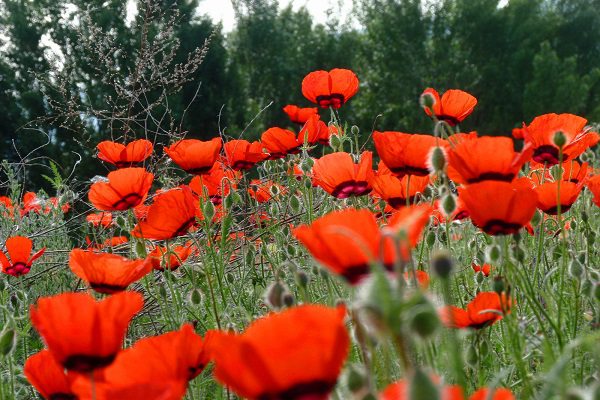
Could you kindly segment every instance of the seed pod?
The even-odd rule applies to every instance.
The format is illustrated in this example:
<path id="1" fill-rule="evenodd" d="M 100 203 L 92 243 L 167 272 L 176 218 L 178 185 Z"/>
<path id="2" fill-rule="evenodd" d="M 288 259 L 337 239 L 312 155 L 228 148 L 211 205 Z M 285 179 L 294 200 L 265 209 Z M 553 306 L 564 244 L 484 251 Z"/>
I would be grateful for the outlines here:
<path id="1" fill-rule="evenodd" d="M 565 134 L 561 131 L 560 130 L 555 132 L 553 138 L 553 142 L 557 147 L 561 148 L 566 144 L 567 138 Z"/>

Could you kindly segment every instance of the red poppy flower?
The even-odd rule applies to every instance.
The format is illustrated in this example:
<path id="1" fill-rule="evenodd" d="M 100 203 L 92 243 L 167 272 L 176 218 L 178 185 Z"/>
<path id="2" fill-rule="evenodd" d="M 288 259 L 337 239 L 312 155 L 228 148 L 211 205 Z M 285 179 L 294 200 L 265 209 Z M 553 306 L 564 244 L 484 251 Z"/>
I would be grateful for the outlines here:
<path id="1" fill-rule="evenodd" d="M 407 175 L 401 178 L 395 176 L 390 174 L 380 174 L 373 178 L 372 183 L 374 194 L 384 200 L 395 209 L 399 209 L 415 202 L 416 195 L 423 193 L 431 182 L 429 176 L 415 176 Z"/>
<path id="2" fill-rule="evenodd" d="M 485 276 L 488 277 L 492 268 L 490 264 L 486 263 L 485 263 L 482 265 L 478 265 L 474 263 L 473 262 L 472 267 L 475 273 L 480 272 Z"/>
<path id="3" fill-rule="evenodd" d="M 148 255 L 148 257 L 151 261 L 152 267 L 156 270 L 162 271 L 165 269 L 176 270 L 196 249 L 194 246 L 187 244 L 183 246 L 176 246 L 169 248 L 160 246 L 156 246 Z"/>
<path id="4" fill-rule="evenodd" d="M 72 378 L 65 374 L 64 368 L 57 362 L 52 354 L 47 350 L 43 350 L 27 358 L 23 371 L 27 379 L 43 398 L 49 400 L 77 400 L 77 396 L 71 391 L 71 384 Z"/>
<path id="5" fill-rule="evenodd" d="M 31 255 L 33 244 L 29 238 L 20 236 L 14 236 L 7 239 L 5 244 L 8 256 L 0 250 L 0 263 L 3 273 L 18 277 L 26 274 L 30 271 L 33 261 L 42 256 L 46 249 L 45 247 Z"/>
<path id="6" fill-rule="evenodd" d="M 124 292 L 116 294 L 98 302 L 91 296 L 85 293 L 66 293 L 54 296 L 40 298 L 35 306 L 30 306 L 30 317 L 33 325 L 43 338 L 48 348 L 56 360 L 67 370 L 85 373 L 110 365 L 119 351 L 129 323 L 135 314 L 140 311 L 143 305 L 143 297 L 137 292 Z"/>
<path id="7" fill-rule="evenodd" d="M 195 224 L 197 218 L 201 219 L 198 200 L 195 199 L 190 188 L 185 186 L 178 188 L 169 190 L 156 196 L 153 204 L 149 207 L 147 217 L 145 221 L 140 221 L 132 231 L 132 235 L 138 237 L 143 237 L 147 239 L 163 240 L 172 238 L 186 234 L 189 228 Z"/>
<path id="8" fill-rule="evenodd" d="M 195 139 L 184 139 L 176 142 L 169 146 L 164 147 L 165 153 L 179 166 L 185 171 L 191 174 L 202 175 L 207 173 L 211 170 L 219 155 L 222 145 L 221 138 L 217 137 L 207 141 L 203 141 Z"/>
<path id="9" fill-rule="evenodd" d="M 315 182 L 319 186 L 334 197 L 342 199 L 352 196 L 360 196 L 368 194 L 372 189 L 371 182 L 374 175 L 372 168 L 372 152 L 366 151 L 361 154 L 359 164 L 355 164 L 351 155 L 344 152 L 339 152 L 326 155 L 315 161 L 312 170 Z"/>
<path id="10" fill-rule="evenodd" d="M 463 202 L 473 223 L 483 231 L 491 235 L 499 235 L 514 234 L 529 223 L 535 212 L 537 201 L 537 194 L 525 180 L 517 179 L 511 183 L 496 181 L 486 181 L 458 188 L 459 196 Z"/>
<path id="11" fill-rule="evenodd" d="M 418 286 L 422 289 L 426 289 L 428 288 L 430 283 L 430 279 L 429 274 L 428 275 L 425 271 L 419 270 L 415 270 L 414 275 L 414 280 L 413 277 L 413 273 L 408 271 L 404 273 L 404 278 L 409 284 L 413 282 L 413 280 L 417 282 Z"/>
<path id="12" fill-rule="evenodd" d="M 318 143 L 325 145 L 329 145 L 330 136 L 334 133 L 333 129 L 326 124 L 317 116 L 312 116 L 314 117 L 310 117 L 301 130 L 298 135 L 298 142 L 302 143 L 306 142 L 312 145 Z"/>
<path id="13" fill-rule="evenodd" d="M 596 175 L 587 180 L 587 188 L 589 189 L 593 196 L 593 201 L 599 208 L 600 206 L 600 175 Z"/>
<path id="14" fill-rule="evenodd" d="M 319 120 L 318 108 L 301 108 L 295 105 L 287 105 L 282 109 L 288 116 L 293 123 L 302 124 L 306 123 L 311 117 L 317 117 Z"/>
<path id="15" fill-rule="evenodd" d="M 287 193 L 287 189 L 275 182 L 269 180 L 263 181 L 255 179 L 251 181 L 250 189 L 249 187 L 248 192 L 252 198 L 253 198 L 259 203 L 264 203 L 269 201 L 273 198 L 276 198 L 282 195 Z"/>
<path id="16" fill-rule="evenodd" d="M 208 174 L 200 176 L 193 177 L 189 184 L 189 186 L 193 192 L 202 197 L 204 197 L 206 194 L 213 204 L 218 205 L 222 204 L 222 199 L 230 193 L 231 189 L 237 189 L 237 183 L 238 173 L 225 167 L 221 163 L 217 162 Z"/>
<path id="17" fill-rule="evenodd" d="M 278 159 L 283 158 L 288 154 L 296 154 L 300 152 L 300 148 L 303 143 L 297 140 L 295 133 L 289 130 L 276 127 L 268 129 L 262 134 L 261 139 L 262 144 L 269 154 L 267 159 Z"/>
<path id="18" fill-rule="evenodd" d="M 0 206 L 2 206 L 7 209 L 11 210 L 13 208 L 13 204 L 11 199 L 9 197 L 5 196 L 0 196 Z"/>
<path id="19" fill-rule="evenodd" d="M 311 225 L 301 225 L 292 231 L 293 235 L 306 247 L 314 258 L 336 274 L 340 275 L 352 284 L 356 284 L 370 273 L 370 264 L 379 260 L 389 271 L 393 270 L 395 257 L 393 243 L 389 240 L 382 244 L 383 238 L 376 220 L 372 212 L 366 209 L 360 210 L 350 208 L 332 212 L 315 220 Z"/>
<path id="20" fill-rule="evenodd" d="M 563 181 L 560 183 L 560 196 L 558 191 L 559 186 L 558 182 L 547 182 L 535 188 L 537 195 L 537 207 L 545 213 L 551 215 L 557 215 L 558 211 L 558 198 L 560 197 L 561 213 L 567 213 L 577 199 L 583 187 L 584 181 L 578 184 L 567 181 Z"/>
<path id="21" fill-rule="evenodd" d="M 434 205 L 434 209 L 432 213 L 433 217 L 433 224 L 445 224 L 448 218 L 452 221 L 457 221 L 465 219 L 469 217 L 469 213 L 466 209 L 464 204 L 460 197 L 455 197 L 456 207 L 451 215 L 447 215 L 446 211 L 444 210 L 440 201 L 435 199 Z"/>
<path id="22" fill-rule="evenodd" d="M 431 110 L 438 120 L 446 121 L 449 125 L 454 126 L 460 123 L 472 113 L 477 103 L 477 99 L 470 94 L 461 90 L 454 89 L 448 90 L 440 97 L 439 93 L 434 88 L 428 88 L 422 93 L 432 95 L 434 99 L 433 109 L 425 108 L 425 112 L 430 116 L 432 115 Z"/>
<path id="23" fill-rule="evenodd" d="M 575 183 L 579 183 L 585 181 L 589 175 L 589 164 L 586 162 L 582 164 L 575 160 L 573 160 L 562 163 L 562 181 L 569 181 Z M 552 168 L 544 168 L 545 165 L 534 162 L 530 162 L 530 176 L 536 185 L 541 185 L 543 181 L 554 180 L 554 178 L 558 178 L 558 172 L 560 171 L 555 170 L 556 166 Z"/>
<path id="24" fill-rule="evenodd" d="M 401 177 L 407 174 L 421 176 L 429 175 L 428 160 L 432 148 L 438 146 L 447 147 L 447 141 L 432 136 L 389 131 L 383 132 L 374 131 L 373 138 L 377 152 L 384 163 L 394 174 Z"/>
<path id="25" fill-rule="evenodd" d="M 150 156 L 153 150 L 153 146 L 151 142 L 145 139 L 140 139 L 131 142 L 126 145 L 110 141 L 102 141 L 96 146 L 98 150 L 98 158 L 104 161 L 114 165 L 118 168 L 130 167 L 143 161 Z"/>
<path id="26" fill-rule="evenodd" d="M 470 184 L 487 180 L 491 180 L 511 182 L 518 174 L 522 166 L 531 156 L 533 149 L 526 144 L 523 150 L 519 153 L 514 151 L 512 139 L 505 137 L 476 137 L 471 139 L 463 140 L 448 150 L 448 176 L 457 183 L 464 184 Z"/>
<path id="27" fill-rule="evenodd" d="M 100 250 L 109 247 L 111 248 L 129 242 L 128 238 L 125 236 L 118 236 L 107 238 L 103 242 L 99 243 L 93 243 L 87 235 L 85 239 L 86 240 L 87 248 L 89 249 Z"/>
<path id="28" fill-rule="evenodd" d="M 101 212 L 99 213 L 91 213 L 86 216 L 86 221 L 91 224 L 95 227 L 101 226 L 106 228 L 111 225 L 113 220 L 111 212 Z"/>
<path id="29" fill-rule="evenodd" d="M 581 117 L 571 114 L 556 114 L 552 113 L 542 115 L 537 117 L 527 126 L 524 125 L 524 137 L 526 143 L 530 143 L 534 150 L 533 155 L 533 160 L 540 163 L 545 163 L 550 166 L 559 163 L 559 149 L 554 142 L 554 137 L 557 132 L 562 132 L 566 138 L 566 142 L 563 148 L 563 162 L 572 160 L 582 154 L 586 149 L 595 145 L 600 140 L 600 136 L 596 133 L 585 129 L 587 120 Z"/>
<path id="30" fill-rule="evenodd" d="M 113 253 L 100 253 L 92 251 L 88 251 L 76 248 L 70 252 L 69 263 L 69 267 L 74 274 L 89 284 L 89 286 L 97 292 L 107 294 L 112 294 L 126 290 L 129 285 L 140 279 L 152 270 L 152 264 L 150 258 L 144 259 L 131 260 Z"/>
<path id="31" fill-rule="evenodd" d="M 88 197 L 91 203 L 99 210 L 112 211 L 121 211 L 129 209 L 143 203 L 152 184 L 154 175 L 141 168 L 122 168 L 108 174 L 108 182 L 97 182 L 91 185 Z"/>
<path id="32" fill-rule="evenodd" d="M 466 310 L 453 306 L 448 306 L 442 309 L 440 317 L 445 325 L 451 328 L 466 328 L 481 329 L 493 324 L 504 317 L 504 315 L 510 312 L 510 302 L 505 295 L 501 296 L 494 292 L 479 292 L 476 296 L 467 306 Z"/>
<path id="33" fill-rule="evenodd" d="M 31 212 L 38 213 L 42 210 L 42 206 L 43 200 L 37 197 L 36 193 L 32 192 L 27 192 L 23 194 L 22 203 L 22 208 L 19 215 L 23 216 Z"/>
<path id="34" fill-rule="evenodd" d="M 512 137 L 515 139 L 524 139 L 524 129 L 522 128 L 517 127 L 512 129 Z"/>
<path id="35" fill-rule="evenodd" d="M 427 204 L 421 204 L 402 208 L 402 209 L 396 212 L 389 218 L 388 223 L 384 229 L 385 233 L 390 233 L 396 236 L 402 231 L 405 239 L 399 243 L 400 251 L 400 255 L 403 260 L 407 260 L 410 256 L 410 251 L 418 244 L 422 237 L 423 230 L 428 223 L 434 208 Z"/>
<path id="36" fill-rule="evenodd" d="M 237 171 L 250 169 L 257 163 L 266 159 L 270 156 L 263 151 L 264 146 L 260 142 L 256 141 L 251 143 L 245 140 L 231 140 L 226 142 L 224 146 L 225 157 L 223 157 L 222 161 L 231 168 Z"/>
<path id="37" fill-rule="evenodd" d="M 469 400 L 515 400 L 514 396 L 510 390 L 505 388 L 499 388 L 495 389 L 491 395 L 489 389 L 485 388 L 482 388 L 472 394 Z"/>
<path id="38" fill-rule="evenodd" d="M 318 105 L 322 108 L 326 108 L 330 107 L 338 109 L 357 93 L 359 86 L 359 81 L 356 75 L 351 70 L 343 69 L 334 69 L 328 72 L 320 70 L 309 73 L 302 81 L 302 93 L 308 100 Z"/>
<path id="39" fill-rule="evenodd" d="M 350 341 L 344 322 L 346 311 L 344 307 L 331 308 L 320 305 L 302 305 L 255 320 L 242 334 L 215 332 L 209 339 L 209 351 L 215 364 L 214 375 L 217 380 L 228 387 L 238 395 L 251 400 L 264 399 L 303 399 L 326 400 L 336 384 L 339 374 L 348 354 Z"/>

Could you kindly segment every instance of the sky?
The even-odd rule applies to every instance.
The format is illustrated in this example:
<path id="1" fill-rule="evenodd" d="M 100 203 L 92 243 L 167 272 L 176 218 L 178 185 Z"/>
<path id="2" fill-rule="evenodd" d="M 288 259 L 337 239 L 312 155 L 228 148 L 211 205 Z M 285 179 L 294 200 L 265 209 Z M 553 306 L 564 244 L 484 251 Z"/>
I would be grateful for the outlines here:
<path id="1" fill-rule="evenodd" d="M 291 4 L 295 10 L 305 6 L 313 16 L 315 23 L 322 23 L 326 22 L 326 13 L 328 9 L 333 9 L 337 16 L 338 14 L 343 21 L 352 9 L 352 0 L 279 0 L 280 7 L 284 7 Z M 225 32 L 230 32 L 234 28 L 235 20 L 233 8 L 230 0 L 201 0 L 199 8 L 199 13 L 208 15 L 216 22 L 221 20 Z"/>

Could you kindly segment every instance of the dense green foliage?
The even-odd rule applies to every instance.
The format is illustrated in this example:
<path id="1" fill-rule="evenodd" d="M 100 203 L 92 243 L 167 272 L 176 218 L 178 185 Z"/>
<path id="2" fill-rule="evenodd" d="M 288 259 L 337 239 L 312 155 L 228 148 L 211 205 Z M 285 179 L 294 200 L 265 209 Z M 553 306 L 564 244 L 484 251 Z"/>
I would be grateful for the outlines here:
<path id="1" fill-rule="evenodd" d="M 474 94 L 481 102 L 464 129 L 478 128 L 484 134 L 504 134 L 541 112 L 571 112 L 586 116 L 590 121 L 600 120 L 600 0 L 512 0 L 503 5 L 497 0 L 446 0 L 432 3 L 418 0 L 360 0 L 354 3 L 355 25 L 331 15 L 326 26 L 313 24 L 308 10 L 280 9 L 274 0 L 234 1 L 237 23 L 234 31 L 226 34 L 220 25 L 203 16 L 201 1 L 167 1 L 159 3 L 162 13 L 145 22 L 145 2 L 140 2 L 135 20 L 126 21 L 126 1 L 45 1 L 4 0 L 0 12 L 2 26 L 0 68 L 0 155 L 12 162 L 29 161 L 29 166 L 21 171 L 35 188 L 46 184 L 40 175 L 47 172 L 48 158 L 56 161 L 67 176 L 80 154 L 85 160 L 99 140 L 126 134 L 140 137 L 154 131 L 160 142 L 168 142 L 170 136 L 185 132 L 204 139 L 222 133 L 232 136 L 258 137 L 266 127 L 288 123 L 280 108 L 289 103 L 308 105 L 298 89 L 302 76 L 315 69 L 352 68 L 361 79 L 361 96 L 342 110 L 367 134 L 374 126 L 382 130 L 424 130 L 428 123 L 414 103 L 424 87 L 460 88 Z M 169 30 L 171 43 L 179 41 L 176 54 L 167 59 L 165 54 L 153 54 L 159 66 L 162 57 L 171 71 L 210 37 L 205 61 L 179 85 L 157 80 L 150 66 L 143 72 L 135 68 L 144 53 L 143 37 L 156 44 L 157 33 Z M 126 76 L 148 76 L 144 101 L 128 99 L 115 87 L 127 87 Z M 90 161 L 78 167 L 74 175 L 84 179 L 95 175 L 100 165 Z M 51 42 L 61 49 L 61 59 L 55 60 Z M 48 142 L 42 151 L 29 152 Z M 154 103 L 164 93 L 166 98 Z"/>

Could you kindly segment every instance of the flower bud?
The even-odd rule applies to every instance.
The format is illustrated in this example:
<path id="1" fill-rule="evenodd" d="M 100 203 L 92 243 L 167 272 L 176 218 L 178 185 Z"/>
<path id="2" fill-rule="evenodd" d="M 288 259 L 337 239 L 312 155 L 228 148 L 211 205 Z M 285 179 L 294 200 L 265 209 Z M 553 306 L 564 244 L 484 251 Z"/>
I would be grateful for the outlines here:
<path id="1" fill-rule="evenodd" d="M 286 286 L 280 281 L 274 281 L 267 289 L 265 295 L 265 300 L 268 305 L 272 308 L 276 310 L 282 308 L 284 304 L 283 301 L 283 295 L 288 291 Z"/>
<path id="2" fill-rule="evenodd" d="M 493 291 L 500 295 L 506 291 L 508 285 L 505 281 L 504 277 L 500 276 L 498 276 L 494 277 L 492 288 L 493 286 Z"/>
<path id="3" fill-rule="evenodd" d="M 304 271 L 298 270 L 295 275 L 295 280 L 298 287 L 303 288 L 303 289 L 307 287 L 309 283 L 309 277 Z"/>
<path id="4" fill-rule="evenodd" d="M 456 204 L 457 204 L 455 196 L 452 194 L 448 194 L 441 199 L 442 210 L 447 218 L 451 216 L 454 212 L 456 209 Z"/>
<path id="5" fill-rule="evenodd" d="M 194 288 L 190 293 L 189 296 L 189 300 L 191 304 L 196 305 L 200 305 L 202 302 L 202 293 L 198 288 Z"/>
<path id="6" fill-rule="evenodd" d="M 202 209 L 203 214 L 207 221 L 212 221 L 215 215 L 215 209 L 214 204 L 210 201 L 208 200 L 204 202 Z"/>
<path id="7" fill-rule="evenodd" d="M 475 275 L 475 282 L 479 285 L 481 285 L 485 280 L 485 275 L 480 271 L 478 271 Z"/>
<path id="8" fill-rule="evenodd" d="M 295 299 L 292 293 L 288 292 L 284 292 L 282 296 L 282 300 L 283 304 L 287 307 L 292 307 L 295 303 Z"/>
<path id="9" fill-rule="evenodd" d="M 367 373 L 362 365 L 354 364 L 350 364 L 348 367 L 344 376 L 344 380 L 348 389 L 352 393 L 359 393 L 369 389 L 369 382 Z"/>
<path id="10" fill-rule="evenodd" d="M 497 263 L 497 262 L 500 258 L 501 253 L 500 248 L 500 247 L 496 245 L 492 245 L 487 247 L 486 252 L 486 258 L 488 263 L 493 264 Z"/>
<path id="11" fill-rule="evenodd" d="M 561 148 L 566 144 L 567 138 L 565 134 L 561 131 L 560 130 L 555 132 L 553 138 L 553 142 L 557 147 Z"/>
<path id="12" fill-rule="evenodd" d="M 413 308 L 411 318 L 409 323 L 412 330 L 423 339 L 427 338 L 434 334 L 439 327 L 440 323 L 437 313 L 433 306 L 428 301 L 427 303 L 418 305 Z"/>
<path id="13" fill-rule="evenodd" d="M 592 289 L 593 298 L 598 302 L 600 302 L 600 283 L 595 283 Z"/>
<path id="14" fill-rule="evenodd" d="M 330 136 L 330 147 L 335 150 L 341 149 L 340 148 L 342 142 L 339 136 L 339 135 L 334 134 Z"/>
<path id="15" fill-rule="evenodd" d="M 429 92 L 425 92 L 420 95 L 419 99 L 419 103 L 422 108 L 432 109 L 436 101 L 434 96 L 430 93 Z"/>
<path id="16" fill-rule="evenodd" d="M 435 253 L 431 258 L 431 270 L 438 276 L 444 279 L 448 278 L 452 272 L 453 268 L 453 261 L 450 255 L 447 251 L 442 250 Z"/>
<path id="17" fill-rule="evenodd" d="M 429 231 L 426 236 L 426 240 L 425 240 L 428 247 L 433 247 L 433 244 L 434 246 L 436 240 L 436 236 L 434 231 Z"/>
<path id="18" fill-rule="evenodd" d="M 435 146 L 429 152 L 427 165 L 430 171 L 430 172 L 434 173 L 443 172 L 447 164 L 447 159 L 445 151 L 442 147 Z"/>
<path id="19" fill-rule="evenodd" d="M 582 278 L 585 272 L 585 267 L 576 259 L 574 259 L 570 261 L 569 268 L 569 273 L 571 277 L 578 280 Z"/>
<path id="20" fill-rule="evenodd" d="M 472 344 L 471 344 L 466 348 L 465 360 L 470 366 L 474 368 L 477 366 L 478 360 L 478 355 L 476 347 Z"/>
<path id="21" fill-rule="evenodd" d="M 16 331 L 13 327 L 6 326 L 4 330 L 0 334 L 0 356 L 7 356 L 14 348 L 16 344 Z"/>
<path id="22" fill-rule="evenodd" d="M 351 128 L 351 134 L 354 136 L 358 136 L 360 131 L 358 126 L 354 125 Z"/>

